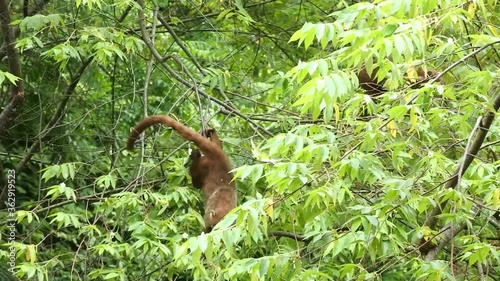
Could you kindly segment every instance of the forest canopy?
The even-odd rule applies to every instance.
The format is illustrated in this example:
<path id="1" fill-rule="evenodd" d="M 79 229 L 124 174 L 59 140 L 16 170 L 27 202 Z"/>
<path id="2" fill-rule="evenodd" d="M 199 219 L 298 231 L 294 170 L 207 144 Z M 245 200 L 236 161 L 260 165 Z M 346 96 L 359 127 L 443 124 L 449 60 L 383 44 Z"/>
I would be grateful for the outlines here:
<path id="1" fill-rule="evenodd" d="M 102 0 L 0 0 L 0 262 L 0 280 L 489 280 L 500 280 L 500 3 L 496 0 L 426 0 L 326 1 Z M 134 152 L 125 149 L 128 135 L 143 117 L 164 114 L 201 133 L 213 127 L 222 141 L 222 148 L 230 161 L 238 196 L 237 205 L 210 232 L 204 231 L 205 199 L 189 172 L 197 147 L 166 126 L 152 125 L 136 143 Z"/>

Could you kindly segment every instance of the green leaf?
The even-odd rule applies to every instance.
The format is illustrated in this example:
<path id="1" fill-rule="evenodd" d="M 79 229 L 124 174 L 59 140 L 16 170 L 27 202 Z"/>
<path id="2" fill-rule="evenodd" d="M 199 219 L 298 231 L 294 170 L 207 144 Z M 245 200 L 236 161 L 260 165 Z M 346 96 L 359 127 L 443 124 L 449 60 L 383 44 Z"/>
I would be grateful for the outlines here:
<path id="1" fill-rule="evenodd" d="M 343 235 L 336 240 L 330 243 L 327 247 L 323 254 L 323 257 L 329 256 L 334 257 L 336 256 L 345 249 L 352 243 L 354 239 L 353 240 L 354 237 L 352 232 L 350 232 Z"/>
<path id="2" fill-rule="evenodd" d="M 288 42 L 291 42 L 296 41 L 303 38 L 305 33 L 301 30 L 297 30 L 292 36 Z M 300 41 L 299 44 L 300 46 Z"/>
<path id="3" fill-rule="evenodd" d="M 16 83 L 20 78 L 8 72 L 4 72 L 0 70 L 0 84 L 2 84 L 5 80 L 5 78 L 7 78 L 11 84 L 16 84 Z"/>
<path id="4" fill-rule="evenodd" d="M 397 121 L 403 119 L 405 115 L 409 108 L 408 106 L 404 105 L 400 105 L 392 108 L 388 111 L 389 116 L 392 120 Z"/>
<path id="5" fill-rule="evenodd" d="M 389 37 L 393 35 L 395 31 L 398 27 L 398 25 L 396 24 L 388 24 L 383 27 L 382 32 L 384 37 Z"/>

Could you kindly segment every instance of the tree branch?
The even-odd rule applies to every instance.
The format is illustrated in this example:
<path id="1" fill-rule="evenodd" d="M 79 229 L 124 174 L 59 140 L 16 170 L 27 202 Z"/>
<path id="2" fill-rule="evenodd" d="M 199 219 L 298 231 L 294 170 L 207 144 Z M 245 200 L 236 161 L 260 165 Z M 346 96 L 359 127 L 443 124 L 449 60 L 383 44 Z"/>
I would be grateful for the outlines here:
<path id="1" fill-rule="evenodd" d="M 165 63 L 165 59 L 159 54 L 150 38 L 148 31 L 146 29 L 144 10 L 144 0 L 137 0 L 137 1 L 141 8 L 138 9 L 140 29 L 142 38 L 145 43 L 150 51 L 156 59 L 165 69 L 171 76 L 182 84 L 190 88 L 194 88 L 195 86 L 185 80 L 176 73 L 169 65 Z M 244 119 L 248 122 L 253 126 L 264 132 L 270 136 L 274 136 L 270 132 L 256 123 L 247 116 L 246 116 L 240 112 L 235 108 L 230 106 L 229 104 L 209 95 L 208 93 L 198 88 L 198 92 L 206 98 L 216 103 L 222 107 L 229 114 L 234 114 Z"/>
<path id="2" fill-rule="evenodd" d="M 443 71 L 437 75 L 437 76 L 430 80 L 430 84 L 440 80 L 444 75 L 445 74 L 458 65 L 462 63 L 468 59 L 469 58 L 474 56 L 485 49 L 493 45 L 498 44 L 500 43 L 500 40 L 499 40 L 487 44 L 475 50 L 469 54 L 468 54 L 459 60 L 455 62 L 448 67 Z"/>
<path id="3" fill-rule="evenodd" d="M 28 162 L 37 150 L 39 147 L 42 138 L 52 131 L 57 125 L 64 114 L 65 109 L 68 102 L 86 69 L 90 64 L 93 60 L 93 57 L 89 57 L 86 61 L 82 63 L 77 73 L 73 78 L 65 92 L 60 103 L 59 104 L 56 111 L 51 119 L 40 133 L 37 139 L 31 146 L 24 157 L 19 163 L 16 168 L 16 172 L 18 173 L 23 170 Z"/>
<path id="4" fill-rule="evenodd" d="M 65 109 L 67 104 L 69 100 L 73 94 L 80 80 L 88 66 L 90 65 L 94 58 L 94 56 L 90 56 L 87 60 L 83 62 L 77 72 L 73 77 L 60 102 L 56 110 L 56 111 L 51 119 L 40 133 L 37 139 L 31 146 L 28 150 L 26 154 L 16 167 L 16 172 L 18 173 L 23 170 L 28 162 L 37 150 L 39 147 L 42 138 L 52 131 L 56 126 L 59 122 L 64 114 Z M 131 9 L 127 8 L 124 12 L 120 19 L 120 20 L 124 20 L 129 13 Z M 50 0 L 44 0 L 43 3 L 45 4 Z M 6 0 L 0 0 L 1 2 Z"/>
<path id="5" fill-rule="evenodd" d="M 301 235 L 295 233 L 282 231 L 270 231 L 269 233 L 268 231 L 268 236 L 280 237 L 284 237 L 289 238 L 295 240 L 299 242 L 303 242 L 308 243 L 311 241 L 311 238 L 307 238 Z"/>
<path id="6" fill-rule="evenodd" d="M 0 0 L 0 22 L 3 38 L 3 52 L 7 57 L 9 69 L 9 72 L 17 77 L 15 83 L 10 86 L 10 100 L 3 110 L 0 114 L 0 136 L 5 136 L 9 128 L 14 124 L 14 120 L 18 117 L 24 101 L 24 82 L 22 79 L 21 63 L 17 52 L 15 48 L 16 34 L 15 27 L 10 25 L 11 21 L 10 15 L 10 11 L 7 0 Z M 3 167 L 0 167 L 2 180 L 0 183 L 0 202 L 5 202 L 7 195 L 7 185 L 3 178 L 4 174 Z"/>
<path id="7" fill-rule="evenodd" d="M 0 0 L 0 20 L 1 28 L 4 39 L 5 53 L 7 57 L 9 68 L 9 72 L 17 77 L 18 79 L 10 88 L 10 102 L 6 105 L 4 109 L 0 114 L 0 136 L 4 136 L 9 128 L 14 124 L 14 119 L 18 117 L 21 108 L 24 101 L 24 84 L 19 56 L 15 48 L 16 35 L 15 31 L 15 27 L 11 26 L 10 11 L 7 0 Z"/>
<path id="8" fill-rule="evenodd" d="M 452 228 L 451 225 L 447 225 L 447 226 L 443 228 L 442 235 L 438 235 L 434 237 L 438 241 L 437 245 L 433 245 L 430 238 L 426 243 L 428 244 L 424 244 L 419 249 L 422 253 L 422 248 L 428 248 L 428 252 L 425 257 L 425 260 L 430 261 L 435 259 L 440 250 L 442 250 L 445 246 L 448 243 L 459 233 L 466 228 L 466 224 L 464 223 Z"/>
<path id="9" fill-rule="evenodd" d="M 32 16 L 36 14 L 41 11 L 44 7 L 50 0 L 43 0 L 40 2 L 36 2 L 35 0 L 35 7 L 28 11 L 28 16 Z"/>
<path id="10" fill-rule="evenodd" d="M 174 40 L 179 46 L 186 54 L 191 60 L 193 63 L 203 75 L 205 75 L 205 71 L 204 70 L 193 55 L 192 54 L 187 48 L 185 45 L 180 39 L 175 32 L 170 26 L 167 21 L 165 21 L 161 15 L 158 15 L 158 19 L 167 30 L 170 34 Z"/>
<path id="11" fill-rule="evenodd" d="M 36 3 L 34 8 L 30 10 L 26 11 L 24 7 L 23 8 L 23 16 L 25 17 L 34 15 L 41 11 L 44 7 L 50 0 L 43 0 L 42 2 Z M 8 45 L 4 43 L 0 48 L 0 60 L 1 62 L 6 55 L 7 57 L 7 53 L 6 49 Z M 16 37 L 20 34 L 20 30 L 18 25 L 14 26 L 10 26 L 13 30 Z M 2 11 L 6 11 L 4 10 L 2 8 Z M 27 5 L 26 8 L 28 8 Z"/>
<path id="12" fill-rule="evenodd" d="M 444 186 L 444 189 L 454 188 L 457 186 L 459 177 L 463 175 L 477 155 L 484 141 L 496 114 L 488 109 L 487 110 L 480 123 L 476 137 L 471 145 L 469 150 L 465 152 L 463 162 L 456 169 L 453 175 L 450 179 Z M 442 212 L 448 203 L 448 199 L 439 204 L 434 208 L 429 216 L 428 216 L 424 225 L 432 229 L 437 225 L 438 217 Z M 419 243 L 419 249 L 422 254 L 427 255 L 435 246 L 430 243 L 430 241 L 426 241 L 422 238 Z M 498 111 L 500 107 L 500 93 L 495 93 L 497 95 L 493 102 L 493 107 L 494 111 Z M 425 243 L 427 246 L 423 247 Z M 433 245 L 430 247 L 427 245 Z"/>

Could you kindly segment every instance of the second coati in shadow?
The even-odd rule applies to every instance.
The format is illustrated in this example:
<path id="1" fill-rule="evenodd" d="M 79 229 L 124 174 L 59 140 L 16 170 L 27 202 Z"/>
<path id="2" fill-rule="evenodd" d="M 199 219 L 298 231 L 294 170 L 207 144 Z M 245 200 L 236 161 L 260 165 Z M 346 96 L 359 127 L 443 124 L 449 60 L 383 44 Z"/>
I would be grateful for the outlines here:
<path id="1" fill-rule="evenodd" d="M 231 171 L 232 167 L 229 159 L 222 149 L 222 143 L 218 137 L 214 129 L 210 129 L 203 132 L 204 136 L 170 117 L 165 115 L 155 115 L 144 118 L 131 132 L 128 138 L 127 145 L 127 150 L 133 150 L 135 144 L 141 133 L 151 126 L 160 123 L 172 128 L 185 139 L 194 143 L 200 151 L 194 150 L 191 155 L 192 161 L 189 171 L 191 176 L 194 187 L 202 189 L 204 200 L 204 212 L 205 231 L 210 232 L 215 225 L 230 211 L 236 207 L 237 199 L 237 192 Z"/>
<path id="2" fill-rule="evenodd" d="M 383 86 L 385 82 L 385 79 L 383 79 L 379 82 L 377 82 L 376 73 L 378 72 L 378 68 L 373 69 L 373 71 L 370 76 L 364 66 L 358 74 L 359 86 L 365 90 L 366 94 L 373 96 L 377 96 L 381 94 L 387 90 Z M 439 74 L 435 71 L 430 69 L 426 71 L 421 67 L 419 67 L 415 70 L 418 76 L 416 83 L 410 86 L 413 89 L 419 88 L 424 83 L 437 76 Z"/>

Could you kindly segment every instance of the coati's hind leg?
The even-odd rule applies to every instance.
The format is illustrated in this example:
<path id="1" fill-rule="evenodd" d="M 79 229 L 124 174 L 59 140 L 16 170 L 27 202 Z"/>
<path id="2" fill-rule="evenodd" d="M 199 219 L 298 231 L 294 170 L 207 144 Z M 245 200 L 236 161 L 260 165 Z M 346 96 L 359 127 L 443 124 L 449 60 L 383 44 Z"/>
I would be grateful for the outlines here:
<path id="1" fill-rule="evenodd" d="M 221 186 L 212 193 L 210 197 L 206 201 L 204 218 L 205 224 L 205 231 L 206 233 L 210 232 L 217 223 L 223 219 L 223 217 L 233 209 L 236 208 L 237 196 L 237 192 L 233 183 L 229 185 Z"/>

